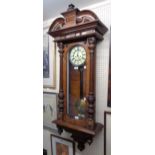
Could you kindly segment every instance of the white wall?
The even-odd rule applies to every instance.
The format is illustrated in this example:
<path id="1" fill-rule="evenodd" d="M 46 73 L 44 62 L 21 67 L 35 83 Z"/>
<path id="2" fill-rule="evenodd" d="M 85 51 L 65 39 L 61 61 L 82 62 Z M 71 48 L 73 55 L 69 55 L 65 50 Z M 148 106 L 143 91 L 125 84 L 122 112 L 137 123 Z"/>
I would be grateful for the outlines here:
<path id="1" fill-rule="evenodd" d="M 97 48 L 96 75 L 96 120 L 101 123 L 104 124 L 104 111 L 106 110 L 110 111 L 111 109 L 107 107 L 107 96 L 108 80 L 108 76 L 109 48 L 109 36 L 110 38 L 109 30 L 104 37 L 104 39 L 103 41 L 98 43 Z M 109 28 L 111 24 L 110 17 L 110 2 L 108 1 L 100 3 L 90 6 L 89 6 L 86 8 L 79 8 L 82 9 L 89 9 L 95 12 L 102 22 Z M 77 149 L 76 150 L 76 155 L 103 155 L 104 150 L 103 146 L 104 146 L 103 140 L 104 140 L 103 134 L 104 130 L 101 131 L 94 139 L 93 144 L 92 142 L 91 146 L 87 145 L 85 150 L 81 152 Z M 50 148 L 50 142 L 49 138 L 50 136 L 50 132 L 44 129 L 44 147 L 48 149 L 48 151 L 48 152 L 52 152 L 49 150 Z M 48 26 L 52 23 L 53 19 L 51 19 L 49 20 L 44 22 L 44 28 L 48 28 Z M 68 138 L 69 138 L 68 134 L 63 134 Z M 110 139 L 106 139 L 109 141 L 110 141 Z M 111 123 L 111 121 L 107 122 L 110 123 Z M 110 152 L 109 154 L 106 155 L 110 155 Z M 47 154 L 50 155 L 52 154 Z"/>

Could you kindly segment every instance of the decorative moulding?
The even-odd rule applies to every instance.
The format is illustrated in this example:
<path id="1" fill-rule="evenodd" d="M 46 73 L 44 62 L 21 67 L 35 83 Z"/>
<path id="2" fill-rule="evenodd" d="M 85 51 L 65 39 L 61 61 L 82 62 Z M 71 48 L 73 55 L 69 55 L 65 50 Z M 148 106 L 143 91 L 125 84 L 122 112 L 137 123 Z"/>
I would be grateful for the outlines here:
<path id="1" fill-rule="evenodd" d="M 54 37 L 54 41 L 56 42 L 59 49 L 58 51 L 60 55 L 60 81 L 58 106 L 58 110 L 57 119 L 53 121 L 57 126 L 60 135 L 64 130 L 70 133 L 72 138 L 78 143 L 78 149 L 82 151 L 85 149 L 85 143 L 91 144 L 93 142 L 93 138 L 103 129 L 103 124 L 96 122 L 95 113 L 95 89 L 94 91 L 95 85 L 95 80 L 94 76 L 95 68 L 95 58 L 96 48 L 97 42 L 103 40 L 103 36 L 108 30 L 107 28 L 92 11 L 88 10 L 84 10 L 80 11 L 79 9 L 74 7 L 73 5 L 69 5 L 67 11 L 62 13 L 62 17 L 60 17 L 54 20 L 49 29 L 48 34 Z M 86 89 L 86 99 L 88 104 L 87 113 L 86 117 L 82 120 L 78 120 L 69 116 L 66 109 L 67 109 L 67 87 L 66 79 L 67 73 L 67 55 L 70 50 L 71 43 L 72 44 L 76 45 L 80 43 L 86 48 L 87 56 L 86 64 L 88 68 L 86 71 L 87 77 L 86 83 L 88 86 Z"/>

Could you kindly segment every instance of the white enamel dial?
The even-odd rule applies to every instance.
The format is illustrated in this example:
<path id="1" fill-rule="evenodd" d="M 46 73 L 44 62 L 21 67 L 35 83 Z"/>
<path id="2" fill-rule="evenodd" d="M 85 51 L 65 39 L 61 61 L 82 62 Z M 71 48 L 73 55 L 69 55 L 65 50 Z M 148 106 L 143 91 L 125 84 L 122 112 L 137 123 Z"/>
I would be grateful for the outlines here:
<path id="1" fill-rule="evenodd" d="M 70 62 L 75 66 L 80 66 L 84 64 L 86 59 L 86 53 L 85 49 L 81 46 L 76 46 L 72 48 L 70 52 Z"/>

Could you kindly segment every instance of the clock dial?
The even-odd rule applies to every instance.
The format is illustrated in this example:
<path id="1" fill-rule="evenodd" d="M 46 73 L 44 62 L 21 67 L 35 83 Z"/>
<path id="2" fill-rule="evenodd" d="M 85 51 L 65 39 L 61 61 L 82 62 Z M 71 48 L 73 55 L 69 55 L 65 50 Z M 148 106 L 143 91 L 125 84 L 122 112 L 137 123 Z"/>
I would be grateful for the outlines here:
<path id="1" fill-rule="evenodd" d="M 85 49 L 81 46 L 76 46 L 72 48 L 70 52 L 70 62 L 75 66 L 80 66 L 84 64 L 86 59 L 86 53 Z"/>

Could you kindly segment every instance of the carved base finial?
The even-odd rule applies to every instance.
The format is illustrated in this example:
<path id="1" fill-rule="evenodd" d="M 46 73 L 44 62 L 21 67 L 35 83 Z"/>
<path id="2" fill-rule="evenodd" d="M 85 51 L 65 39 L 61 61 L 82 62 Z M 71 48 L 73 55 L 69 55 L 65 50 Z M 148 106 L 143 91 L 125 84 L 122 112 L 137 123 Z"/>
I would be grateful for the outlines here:
<path id="1" fill-rule="evenodd" d="M 77 146 L 80 151 L 82 151 L 86 148 L 85 147 L 84 143 L 78 143 L 78 146 Z"/>
<path id="2" fill-rule="evenodd" d="M 74 142 L 75 140 L 78 144 L 78 146 L 77 146 L 80 151 L 83 151 L 85 149 L 85 145 L 87 142 L 90 146 L 93 141 L 93 137 L 92 136 L 88 134 L 84 134 L 80 133 L 76 132 L 78 133 L 73 133 L 71 137 L 74 139 Z"/>

